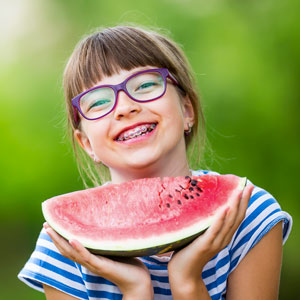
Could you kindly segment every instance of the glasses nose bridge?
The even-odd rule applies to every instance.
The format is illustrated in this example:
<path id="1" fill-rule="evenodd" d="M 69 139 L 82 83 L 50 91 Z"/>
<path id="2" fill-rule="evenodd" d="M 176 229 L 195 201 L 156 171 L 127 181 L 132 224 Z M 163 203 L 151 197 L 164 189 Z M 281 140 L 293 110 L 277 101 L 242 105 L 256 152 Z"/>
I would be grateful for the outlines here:
<path id="1" fill-rule="evenodd" d="M 114 86 L 116 101 L 117 103 L 119 92 L 121 91 L 125 92 L 126 95 L 130 97 L 130 96 L 127 91 L 126 86 L 126 84 L 127 80 L 124 81 L 116 85 L 114 85 Z"/>

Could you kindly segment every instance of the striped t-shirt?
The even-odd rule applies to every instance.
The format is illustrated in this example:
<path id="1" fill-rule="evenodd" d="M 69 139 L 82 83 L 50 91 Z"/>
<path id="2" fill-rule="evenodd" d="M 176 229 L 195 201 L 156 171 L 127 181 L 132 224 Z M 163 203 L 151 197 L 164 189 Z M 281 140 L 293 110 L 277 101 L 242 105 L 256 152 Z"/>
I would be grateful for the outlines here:
<path id="1" fill-rule="evenodd" d="M 283 225 L 283 244 L 286 240 L 291 230 L 292 220 L 289 214 L 281 210 L 280 206 L 274 198 L 266 191 L 258 187 L 254 187 L 245 218 L 235 233 L 230 243 L 205 265 L 202 275 L 205 284 L 210 295 L 213 300 L 223 299 L 226 293 L 227 279 L 230 273 L 237 267 L 240 262 L 255 244 L 274 226 L 281 221 Z M 92 300 L 101 299 L 122 299 L 122 294 L 117 286 L 105 279 L 91 272 L 84 267 L 61 255 L 46 232 L 42 230 L 37 241 L 36 247 L 30 258 L 18 275 L 19 279 L 23 281 L 31 287 L 43 292 L 43 284 L 51 286 L 75 297 L 79 299 L 88 299 Z M 172 297 L 168 279 L 168 272 L 167 267 L 170 257 L 164 256 L 161 257 L 154 256 L 140 258 L 150 271 L 154 292 L 154 300 L 170 300 Z M 193 171 L 193 175 L 198 176 L 205 174 L 218 174 L 211 171 Z"/>

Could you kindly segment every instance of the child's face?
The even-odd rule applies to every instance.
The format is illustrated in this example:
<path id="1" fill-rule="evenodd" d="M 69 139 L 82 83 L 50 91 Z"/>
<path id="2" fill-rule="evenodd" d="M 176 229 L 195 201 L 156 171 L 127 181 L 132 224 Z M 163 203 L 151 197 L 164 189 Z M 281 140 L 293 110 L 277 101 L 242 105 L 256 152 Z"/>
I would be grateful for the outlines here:
<path id="1" fill-rule="evenodd" d="M 118 174 L 127 173 L 130 177 L 130 173 L 145 177 L 152 173 L 158 173 L 165 168 L 180 168 L 179 164 L 186 163 L 186 156 L 184 134 L 184 130 L 188 128 L 188 124 L 193 125 L 193 111 L 189 99 L 182 99 L 178 93 L 175 86 L 168 81 L 166 93 L 160 98 L 152 102 L 140 103 L 136 102 L 131 99 L 121 90 L 118 95 L 118 102 L 116 108 L 110 113 L 101 119 L 95 120 L 87 120 L 81 117 L 81 131 L 75 130 L 75 136 L 80 144 L 90 156 L 106 165 L 110 170 L 112 174 Z M 113 84 L 118 84 L 134 73 L 151 67 L 141 67 L 128 71 L 123 70 L 119 73 L 109 77 L 105 77 L 96 85 Z M 135 135 L 146 132 L 144 135 Z"/>

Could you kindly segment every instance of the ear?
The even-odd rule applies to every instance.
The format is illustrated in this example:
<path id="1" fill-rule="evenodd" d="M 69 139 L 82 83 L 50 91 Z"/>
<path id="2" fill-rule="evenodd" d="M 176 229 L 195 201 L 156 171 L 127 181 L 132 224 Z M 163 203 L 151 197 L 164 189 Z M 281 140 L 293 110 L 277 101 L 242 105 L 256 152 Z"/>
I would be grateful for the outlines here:
<path id="1" fill-rule="evenodd" d="M 184 130 L 189 130 L 192 125 L 193 127 L 194 122 L 194 118 L 195 114 L 190 98 L 186 96 L 183 100 L 183 104 L 182 109 L 183 107 L 184 125 Z"/>
<path id="2" fill-rule="evenodd" d="M 74 132 L 74 136 L 76 140 L 80 146 L 95 162 L 99 162 L 99 160 L 96 156 L 93 150 L 89 139 L 87 135 L 82 131 L 78 129 L 77 128 Z"/>

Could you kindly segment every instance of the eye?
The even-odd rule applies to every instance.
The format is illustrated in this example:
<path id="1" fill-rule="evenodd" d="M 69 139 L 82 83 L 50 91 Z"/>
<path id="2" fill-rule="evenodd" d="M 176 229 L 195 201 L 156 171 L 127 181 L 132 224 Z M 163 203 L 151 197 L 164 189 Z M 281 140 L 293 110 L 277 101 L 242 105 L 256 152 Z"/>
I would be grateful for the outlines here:
<path id="1" fill-rule="evenodd" d="M 94 108 L 98 108 L 102 109 L 108 106 L 108 104 L 112 103 L 111 102 L 110 100 L 104 99 L 99 99 L 101 100 L 97 100 L 90 105 L 89 106 L 89 110 L 93 109 Z"/>
<path id="2" fill-rule="evenodd" d="M 154 86 L 158 85 L 157 84 L 156 82 L 146 82 L 142 84 L 137 88 L 137 90 L 142 89 L 148 88 Z"/>

